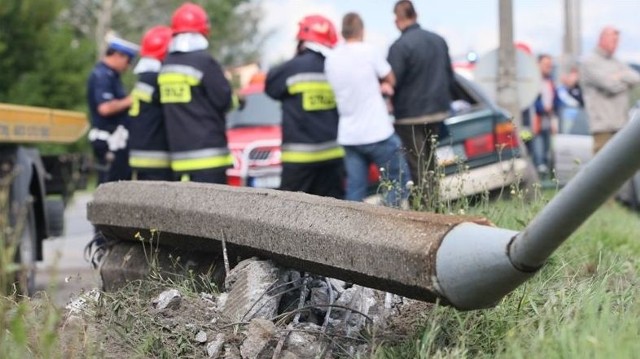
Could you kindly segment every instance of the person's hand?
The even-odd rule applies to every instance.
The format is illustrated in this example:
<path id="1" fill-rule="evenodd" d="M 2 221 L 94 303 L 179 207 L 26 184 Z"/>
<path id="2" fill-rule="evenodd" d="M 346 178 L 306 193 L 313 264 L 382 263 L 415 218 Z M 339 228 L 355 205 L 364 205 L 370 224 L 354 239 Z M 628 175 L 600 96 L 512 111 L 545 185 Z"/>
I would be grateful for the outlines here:
<path id="1" fill-rule="evenodd" d="M 383 96 L 393 96 L 394 94 L 394 88 L 390 84 L 386 82 L 382 82 L 380 85 L 380 90 Z"/>
<path id="2" fill-rule="evenodd" d="M 112 163 L 115 159 L 115 154 L 113 152 L 109 151 L 105 154 L 105 159 L 107 163 Z"/>
<path id="3" fill-rule="evenodd" d="M 129 95 L 122 99 L 123 102 L 124 100 L 124 104 L 127 108 L 132 106 L 133 100 L 132 102 L 132 97 L 133 96 Z"/>

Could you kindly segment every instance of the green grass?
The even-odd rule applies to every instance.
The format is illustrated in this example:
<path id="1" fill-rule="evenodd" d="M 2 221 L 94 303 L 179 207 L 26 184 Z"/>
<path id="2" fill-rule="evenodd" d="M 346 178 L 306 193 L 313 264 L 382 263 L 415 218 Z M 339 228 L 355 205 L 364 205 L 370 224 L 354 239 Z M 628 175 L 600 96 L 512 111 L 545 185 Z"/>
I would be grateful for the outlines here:
<path id="1" fill-rule="evenodd" d="M 375 356 L 381 358 L 465 358 L 469 357 L 488 358 L 629 358 L 638 357 L 640 350 L 640 302 L 636 299 L 640 294 L 640 216 L 613 203 L 608 203 L 595 213 L 550 259 L 543 269 L 534 278 L 505 298 L 496 308 L 469 312 L 460 312 L 451 308 L 438 306 L 423 315 L 424 326 L 413 339 L 399 345 L 379 346 Z M 485 216 L 501 227 L 519 230 L 534 216 L 552 194 L 546 192 L 531 203 L 518 199 L 480 204 L 477 208 L 469 209 L 471 213 Z"/>
<path id="2" fill-rule="evenodd" d="M 544 268 L 528 282 L 501 301 L 494 309 L 461 312 L 449 307 L 437 306 L 422 313 L 422 328 L 411 338 L 403 342 L 384 343 L 375 349 L 375 358 L 635 358 L 640 352 L 640 305 L 638 298 L 640 291 L 640 216 L 616 204 L 608 203 L 595 213 L 550 259 Z M 6 290 L 0 293 L 0 351 L 2 358 L 48 358 L 100 356 L 96 339 L 81 331 L 70 339 L 60 335 L 59 328 L 64 325 L 62 313 L 46 300 L 25 300 Z M 166 339 L 134 319 L 153 320 L 146 301 L 141 301 L 143 289 L 137 292 L 125 291 L 125 296 L 106 295 L 102 300 L 100 328 L 113 336 L 120 334 L 130 341 L 120 349 L 140 356 L 167 357 L 177 353 L 192 354 L 193 350 L 185 341 L 177 342 L 178 348 L 161 343 Z M 511 200 L 490 201 L 480 200 L 472 206 L 466 202 L 460 207 L 447 207 L 448 212 L 459 213 L 458 208 L 468 214 L 486 217 L 500 227 L 520 230 L 528 223 L 552 196 L 552 192 L 535 193 L 532 199 L 525 199 L 520 190 L 504 192 Z M 14 269 L 9 256 L 0 256 L 0 278 L 6 282 Z M 157 284 L 148 283 L 154 294 L 166 283 L 166 278 L 157 278 Z M 186 281 L 172 284 L 186 289 L 193 287 L 194 279 L 187 277 Z M 187 337 L 187 333 L 172 333 L 176 335 Z M 133 313 L 136 307 L 147 308 Z M 67 342 L 81 340 L 73 346 Z M 131 301 L 140 301 L 134 306 Z"/>

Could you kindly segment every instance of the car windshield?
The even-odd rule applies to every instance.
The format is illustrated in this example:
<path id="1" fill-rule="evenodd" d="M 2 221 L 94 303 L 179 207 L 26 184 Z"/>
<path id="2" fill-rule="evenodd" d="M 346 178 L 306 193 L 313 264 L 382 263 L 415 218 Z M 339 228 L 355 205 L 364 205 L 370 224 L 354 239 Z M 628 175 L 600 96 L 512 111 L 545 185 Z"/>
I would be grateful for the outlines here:
<path id="1" fill-rule="evenodd" d="M 281 116 L 280 103 L 270 98 L 263 93 L 250 94 L 245 96 L 244 103 L 240 108 L 234 110 L 228 114 L 227 121 L 227 127 L 232 128 L 258 126 L 281 125 Z"/>

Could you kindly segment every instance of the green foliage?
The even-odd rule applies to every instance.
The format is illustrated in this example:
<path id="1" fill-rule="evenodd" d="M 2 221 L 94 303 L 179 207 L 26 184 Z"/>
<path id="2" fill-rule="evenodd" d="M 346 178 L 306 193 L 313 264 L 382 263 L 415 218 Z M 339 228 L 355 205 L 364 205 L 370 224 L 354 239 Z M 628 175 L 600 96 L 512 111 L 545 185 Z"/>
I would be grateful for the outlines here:
<path id="1" fill-rule="evenodd" d="M 35 63 L 32 69 L 21 74 L 20 81 L 10 88 L 8 92 L 8 102 L 39 106 L 76 110 L 84 110 L 86 106 L 85 86 L 87 76 L 93 64 L 93 46 L 91 42 L 75 39 L 69 27 L 59 26 L 52 23 L 49 27 L 50 32 L 47 36 L 47 46 L 40 50 L 39 61 Z"/>
<path id="2" fill-rule="evenodd" d="M 32 70 L 38 62 L 42 61 L 50 32 L 49 26 L 58 14 L 57 1 L 53 0 L 3 0 L 0 4 L 0 102 L 10 102 L 9 91 L 21 78 L 23 74 Z"/>

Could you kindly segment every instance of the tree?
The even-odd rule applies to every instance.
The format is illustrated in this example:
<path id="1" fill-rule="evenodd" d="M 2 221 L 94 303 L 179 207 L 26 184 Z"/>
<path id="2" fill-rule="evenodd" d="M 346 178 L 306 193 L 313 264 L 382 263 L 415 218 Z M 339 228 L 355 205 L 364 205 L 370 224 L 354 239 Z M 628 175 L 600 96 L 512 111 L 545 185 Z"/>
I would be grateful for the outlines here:
<path id="1" fill-rule="evenodd" d="M 43 52 L 46 47 L 49 34 L 49 26 L 55 19 L 58 12 L 56 0 L 1 0 L 0 5 L 0 101 L 9 102 L 8 92 L 20 79 L 23 74 L 32 70 L 38 62 L 44 60 Z"/>
<path id="2" fill-rule="evenodd" d="M 106 33 L 112 29 L 127 40 L 138 42 L 145 30 L 155 25 L 162 24 L 169 25 L 173 11 L 185 1 L 181 0 L 111 0 L 107 1 L 91 0 L 70 0 L 69 5 L 61 17 L 67 22 L 72 25 L 76 32 L 87 38 L 94 38 L 99 45 L 95 48 L 100 49 L 100 44 Z M 211 20 L 212 29 L 210 39 L 210 49 L 213 56 L 221 62 L 223 66 L 233 66 L 258 60 L 264 37 L 258 31 L 258 26 L 263 13 L 260 1 L 246 0 L 201 0 L 192 2 L 202 5 L 207 11 Z M 98 57 L 103 53 L 99 52 Z"/>

